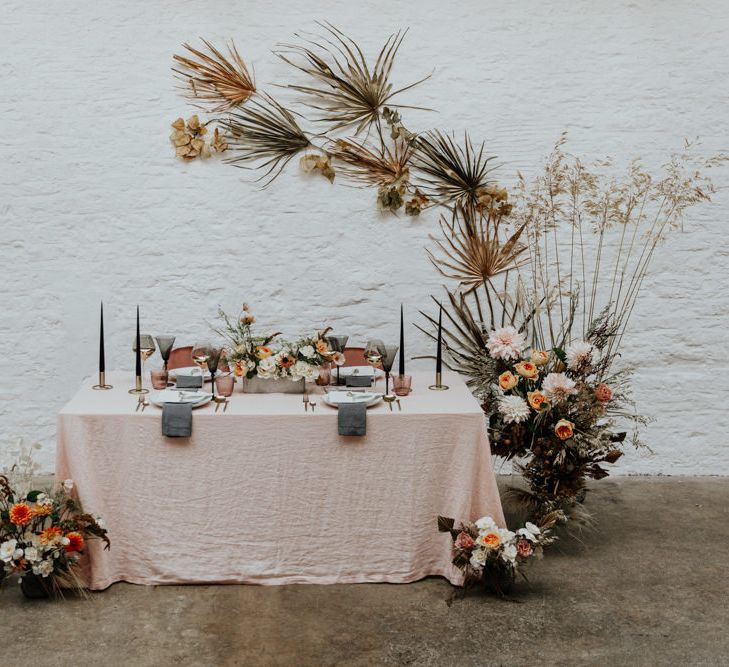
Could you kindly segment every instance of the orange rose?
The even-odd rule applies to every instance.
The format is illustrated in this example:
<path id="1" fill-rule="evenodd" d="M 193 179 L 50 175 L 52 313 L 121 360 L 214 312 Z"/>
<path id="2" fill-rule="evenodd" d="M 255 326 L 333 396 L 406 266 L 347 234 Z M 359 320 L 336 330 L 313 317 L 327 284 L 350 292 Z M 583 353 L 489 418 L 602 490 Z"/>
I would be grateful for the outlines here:
<path id="1" fill-rule="evenodd" d="M 65 535 L 69 542 L 65 547 L 66 552 L 70 553 L 77 552 L 81 551 L 84 546 L 84 538 L 80 533 L 76 532 L 72 532 Z"/>
<path id="2" fill-rule="evenodd" d="M 566 440 L 572 437 L 574 428 L 574 424 L 566 419 L 560 419 L 555 426 L 554 431 L 558 438 L 562 440 Z"/>
<path id="3" fill-rule="evenodd" d="M 539 371 L 535 364 L 527 361 L 523 361 L 515 364 L 515 369 L 519 375 L 528 379 L 535 379 L 538 377 Z"/>
<path id="4" fill-rule="evenodd" d="M 33 516 L 31 508 L 25 503 L 19 503 L 12 506 L 9 513 L 10 522 L 18 526 L 24 526 L 31 522 Z"/>
<path id="5" fill-rule="evenodd" d="M 43 516 L 47 516 L 51 513 L 52 509 L 52 505 L 43 505 L 37 504 L 32 508 L 32 512 L 34 516 L 39 517 Z"/>
<path id="6" fill-rule="evenodd" d="M 513 388 L 517 385 L 518 381 L 518 377 L 514 376 L 510 371 L 506 371 L 499 376 L 499 385 L 503 391 L 509 390 Z"/>
<path id="7" fill-rule="evenodd" d="M 530 357 L 530 361 L 537 366 L 542 366 L 546 364 L 549 360 L 549 356 L 547 352 L 542 350 L 532 350 Z"/>
<path id="8" fill-rule="evenodd" d="M 607 402 L 611 400 L 613 395 L 612 389 L 608 385 L 604 383 L 600 383 L 594 390 L 594 394 L 596 399 L 601 402 Z"/>
<path id="9" fill-rule="evenodd" d="M 264 346 L 257 346 L 255 349 L 255 354 L 257 358 L 262 360 L 271 356 L 273 351 L 268 347 Z"/>
<path id="10" fill-rule="evenodd" d="M 328 345 L 326 341 L 320 339 L 316 343 L 316 349 L 319 354 L 323 356 L 329 354 L 329 350 Z"/>
<path id="11" fill-rule="evenodd" d="M 488 532 L 479 538 L 479 541 L 485 546 L 493 549 L 499 547 L 501 543 L 501 538 L 497 533 L 493 532 Z"/>
<path id="12" fill-rule="evenodd" d="M 534 410 L 539 411 L 547 407 L 548 407 L 547 396 L 541 391 L 535 391 L 531 392 L 527 392 L 527 399 L 529 404 Z"/>

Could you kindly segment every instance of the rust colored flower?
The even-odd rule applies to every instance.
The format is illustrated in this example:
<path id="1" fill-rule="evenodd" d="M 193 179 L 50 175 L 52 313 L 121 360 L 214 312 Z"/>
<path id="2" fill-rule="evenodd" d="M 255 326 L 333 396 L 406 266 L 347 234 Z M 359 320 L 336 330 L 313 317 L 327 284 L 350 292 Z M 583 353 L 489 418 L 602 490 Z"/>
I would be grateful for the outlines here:
<path id="1" fill-rule="evenodd" d="M 600 383 L 594 390 L 594 394 L 596 399 L 601 402 L 607 402 L 611 400 L 613 395 L 612 389 L 608 385 L 604 383 Z"/>
<path id="2" fill-rule="evenodd" d="M 290 354 L 284 353 L 279 356 L 278 363 L 280 367 L 285 368 L 289 368 L 293 366 L 296 362 L 295 357 Z"/>
<path id="3" fill-rule="evenodd" d="M 457 536 L 454 542 L 455 548 L 467 550 L 474 546 L 475 542 L 473 538 L 467 532 L 461 531 Z"/>
<path id="4" fill-rule="evenodd" d="M 69 541 L 65 548 L 66 552 L 71 553 L 78 552 L 82 550 L 84 546 L 84 538 L 80 533 L 76 532 L 71 532 L 66 535 L 66 537 Z"/>
<path id="5" fill-rule="evenodd" d="M 33 516 L 31 508 L 25 503 L 17 503 L 11 507 L 9 514 L 10 522 L 18 526 L 25 526 L 32 520 Z"/>
<path id="6" fill-rule="evenodd" d="M 560 419 L 555 426 L 554 431 L 558 438 L 562 440 L 566 440 L 572 437 L 574 428 L 574 424 L 566 419 Z"/>
<path id="7" fill-rule="evenodd" d="M 533 552 L 533 548 L 528 540 L 522 539 L 517 542 L 516 546 L 518 555 L 525 558 L 530 556 Z"/>

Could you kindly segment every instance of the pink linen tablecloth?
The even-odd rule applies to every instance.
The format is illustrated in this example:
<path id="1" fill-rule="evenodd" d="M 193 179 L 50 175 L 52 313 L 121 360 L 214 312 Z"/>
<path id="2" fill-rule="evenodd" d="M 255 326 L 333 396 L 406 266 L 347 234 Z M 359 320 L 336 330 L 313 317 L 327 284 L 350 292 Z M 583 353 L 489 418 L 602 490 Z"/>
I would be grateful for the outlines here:
<path id="1" fill-rule="evenodd" d="M 142 413 L 134 413 L 137 398 L 127 393 L 134 379 L 127 373 L 109 373 L 113 391 L 93 391 L 89 379 L 58 415 L 57 478 L 73 480 L 85 510 L 104 517 L 113 546 L 107 553 L 95 542 L 89 548 L 89 588 L 102 589 L 118 581 L 152 585 L 183 583 L 237 583 L 274 584 L 307 583 L 410 582 L 429 575 L 441 575 L 458 584 L 462 575 L 451 563 L 451 540 L 436 529 L 438 513 L 465 520 L 489 514 L 503 525 L 503 515 L 492 466 L 484 415 L 459 375 L 445 374 L 450 391 L 428 391 L 433 374 L 413 376 L 413 393 L 402 401 L 402 412 L 390 412 L 384 403 L 369 409 L 366 437 L 342 437 L 337 434 L 337 412 L 317 396 L 316 413 L 304 412 L 301 395 L 235 393 L 226 413 L 215 414 L 213 404 L 194 410 L 192 437 L 184 440 L 161 436 L 161 410 L 151 405 Z M 312 397 L 322 390 L 312 387 Z"/>

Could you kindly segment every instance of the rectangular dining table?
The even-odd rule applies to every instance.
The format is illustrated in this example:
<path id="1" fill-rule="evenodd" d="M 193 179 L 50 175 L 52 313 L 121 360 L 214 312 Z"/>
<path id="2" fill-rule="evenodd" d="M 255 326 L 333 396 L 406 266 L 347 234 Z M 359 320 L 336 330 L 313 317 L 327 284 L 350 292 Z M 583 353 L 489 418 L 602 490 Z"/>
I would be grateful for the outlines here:
<path id="1" fill-rule="evenodd" d="M 72 479 L 84 510 L 104 518 L 113 547 L 104 552 L 99 543 L 90 543 L 86 569 L 89 588 L 98 590 L 120 581 L 151 585 L 190 583 L 249 583 L 253 584 L 407 582 L 438 574 L 458 585 L 463 577 L 451 563 L 451 539 L 437 530 L 437 514 L 468 520 L 489 514 L 503 526 L 504 519 L 493 470 L 484 413 L 459 375 L 444 373 L 448 391 L 431 391 L 432 373 L 413 375 L 413 394 L 401 399 L 401 411 L 381 403 L 368 409 L 366 437 L 338 436 L 336 409 L 323 403 L 321 388 L 311 386 L 310 396 L 318 405 L 305 413 L 301 394 L 233 394 L 227 412 L 215 412 L 213 403 L 194 410 L 191 438 L 168 438 L 161 435 L 161 409 L 152 405 L 136 413 L 137 397 L 126 392 L 134 383 L 130 373 L 106 373 L 113 390 L 95 391 L 89 378 L 58 415 L 57 479 Z"/>

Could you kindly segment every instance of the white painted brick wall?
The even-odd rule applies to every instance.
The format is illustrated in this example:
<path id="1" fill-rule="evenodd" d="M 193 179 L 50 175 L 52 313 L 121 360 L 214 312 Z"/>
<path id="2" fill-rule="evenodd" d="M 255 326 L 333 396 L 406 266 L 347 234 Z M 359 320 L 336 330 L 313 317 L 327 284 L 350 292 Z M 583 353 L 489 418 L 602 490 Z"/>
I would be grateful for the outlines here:
<path id="1" fill-rule="evenodd" d="M 536 2 L 500 3 L 466 0 L 451 5 L 435 0 L 408 3 L 374 0 L 360 3 L 180 1 L 172 2 L 85 0 L 35 3 L 5 0 L 0 21 L 0 186 L 1 266 L 0 339 L 5 366 L 0 377 L 0 442 L 19 434 L 48 443 L 42 463 L 52 469 L 55 414 L 96 365 L 97 302 L 106 299 L 108 366 L 131 368 L 134 305 L 141 302 L 145 332 L 174 331 L 186 343 L 205 333 L 219 303 L 233 310 L 245 297 L 263 322 L 295 332 L 328 323 L 361 339 L 368 332 L 396 336 L 396 304 L 403 300 L 411 314 L 441 283 L 422 251 L 435 220 L 382 217 L 374 211 L 374 193 L 306 178 L 293 168 L 265 192 L 242 180 L 246 173 L 216 162 L 180 164 L 168 144 L 169 122 L 191 110 L 175 93 L 170 59 L 183 40 L 234 38 L 263 86 L 295 77 L 269 51 L 299 29 L 314 29 L 314 19 L 327 19 L 351 33 L 372 53 L 388 33 L 401 26 L 411 27 L 393 75 L 404 84 L 435 69 L 433 77 L 410 95 L 409 101 L 438 109 L 439 114 L 409 113 L 406 121 L 415 128 L 469 129 L 503 160 L 502 178 L 507 184 L 517 169 L 531 174 L 564 128 L 570 130 L 570 150 L 590 158 L 610 154 L 622 163 L 639 154 L 654 168 L 687 137 L 701 136 L 706 154 L 728 148 L 729 12 L 725 2 Z M 725 187 L 712 204 L 694 213 L 684 235 L 673 237 L 654 266 L 624 351 L 627 359 L 641 363 L 635 387 L 640 408 L 658 420 L 646 433 L 655 455 L 622 459 L 617 473 L 729 473 L 727 390 L 728 246 L 726 236 L 729 201 Z M 424 340 L 411 333 L 411 352 L 424 351 Z M 721 186 L 727 171 L 715 174 Z"/>

